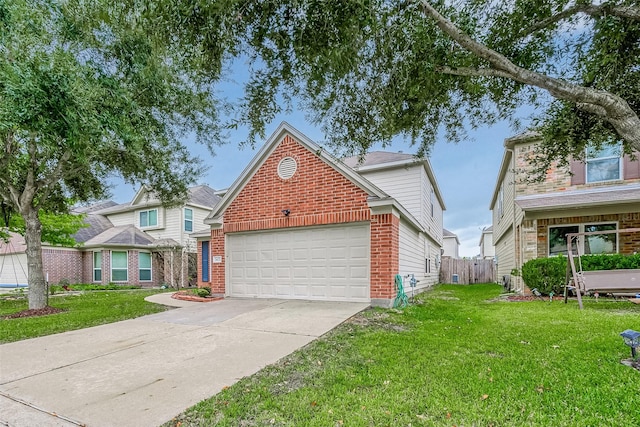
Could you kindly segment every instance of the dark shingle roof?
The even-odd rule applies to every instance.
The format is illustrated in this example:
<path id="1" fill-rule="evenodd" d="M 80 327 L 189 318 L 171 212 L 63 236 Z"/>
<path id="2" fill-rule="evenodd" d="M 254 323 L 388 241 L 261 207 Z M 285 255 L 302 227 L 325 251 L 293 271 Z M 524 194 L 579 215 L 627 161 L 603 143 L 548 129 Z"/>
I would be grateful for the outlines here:
<path id="1" fill-rule="evenodd" d="M 146 233 L 138 229 L 132 225 L 113 227 L 85 242 L 85 246 L 102 246 L 106 245 L 127 246 L 144 246 L 149 245 L 155 242 L 155 239 Z"/>
<path id="2" fill-rule="evenodd" d="M 213 208 L 221 199 L 221 197 L 215 194 L 215 190 L 210 187 L 206 185 L 200 185 L 189 188 L 189 192 L 190 194 L 187 203 Z"/>
<path id="3" fill-rule="evenodd" d="M 84 219 L 85 223 L 90 227 L 80 229 L 77 233 L 73 236 L 76 242 L 83 243 L 102 233 L 102 232 L 113 227 L 113 224 L 105 216 L 93 214 L 88 214 Z"/>
<path id="4" fill-rule="evenodd" d="M 416 160 L 415 156 L 411 154 L 407 154 L 396 152 L 374 151 L 373 152 L 367 153 L 363 159 L 359 156 L 354 156 L 343 158 L 342 160 L 348 167 L 354 168 L 389 163 Z"/>
<path id="5" fill-rule="evenodd" d="M 102 201 L 86 206 L 81 206 L 73 208 L 73 212 L 78 213 L 91 213 L 95 212 L 99 210 L 106 209 L 117 205 L 119 204 L 111 200 L 105 200 L 107 201 Z"/>
<path id="6" fill-rule="evenodd" d="M 443 236 L 446 237 L 457 237 L 457 235 L 448 230 L 443 228 Z"/>
<path id="7" fill-rule="evenodd" d="M 591 190 L 568 191 L 542 195 L 518 197 L 515 202 L 525 211 L 542 210 L 550 210 L 568 208 L 579 208 L 587 206 L 597 206 L 617 204 L 636 203 L 640 202 L 640 185 L 624 185 L 626 186 L 608 187 L 604 187 Z"/>
<path id="8" fill-rule="evenodd" d="M 185 204 L 197 205 L 212 208 L 221 200 L 221 197 L 215 194 L 215 190 L 205 184 L 188 188 L 189 195 Z M 121 204 L 107 207 L 96 212 L 104 215 L 122 212 L 132 211 L 140 208 L 140 205 L 132 205 L 131 202 Z M 159 206 L 160 202 L 159 201 L 146 205 L 143 206 Z"/>

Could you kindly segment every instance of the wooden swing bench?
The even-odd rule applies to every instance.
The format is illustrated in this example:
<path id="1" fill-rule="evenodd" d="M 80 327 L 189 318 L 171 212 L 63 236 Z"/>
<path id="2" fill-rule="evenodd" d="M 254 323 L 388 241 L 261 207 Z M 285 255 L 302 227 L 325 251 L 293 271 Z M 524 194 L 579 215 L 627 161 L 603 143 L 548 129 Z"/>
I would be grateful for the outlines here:
<path id="1" fill-rule="evenodd" d="M 581 236 L 585 236 L 607 234 L 612 234 L 612 230 L 594 232 L 570 233 L 567 235 L 568 255 L 567 276 L 572 275 L 571 283 L 576 292 L 580 308 L 583 309 L 581 294 L 593 294 L 634 295 L 640 294 L 640 269 L 624 269 L 610 270 L 582 271 L 581 262 L 577 267 L 574 261 L 574 256 L 572 252 L 572 246 L 573 240 L 577 239 Z M 625 232 L 640 232 L 640 228 L 632 228 L 613 231 L 613 233 L 619 234 Z M 579 249 L 577 256 L 579 261 L 581 255 Z M 565 303 L 566 299 L 567 286 L 565 287 Z"/>
<path id="2" fill-rule="evenodd" d="M 623 270 L 612 270 L 584 271 L 579 274 L 577 282 L 577 290 L 587 293 L 631 294 L 635 295 L 640 292 L 640 269 L 625 269 Z"/>

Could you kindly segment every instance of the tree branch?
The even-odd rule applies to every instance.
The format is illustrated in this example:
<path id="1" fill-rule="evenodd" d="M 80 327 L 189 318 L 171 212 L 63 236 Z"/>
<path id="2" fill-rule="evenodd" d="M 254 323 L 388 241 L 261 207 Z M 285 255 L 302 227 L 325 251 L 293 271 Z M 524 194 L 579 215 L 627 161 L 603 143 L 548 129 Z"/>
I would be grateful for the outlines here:
<path id="1" fill-rule="evenodd" d="M 634 150 L 640 151 L 640 135 L 637 131 L 640 126 L 640 119 L 625 100 L 615 94 L 605 91 L 581 86 L 520 67 L 503 55 L 476 41 L 462 31 L 452 22 L 443 16 L 426 0 L 419 0 L 424 14 L 429 18 L 433 19 L 440 30 L 456 42 L 463 48 L 472 54 L 487 61 L 501 76 L 525 84 L 547 90 L 553 97 L 578 104 L 590 104 L 592 111 L 600 111 L 606 114 L 599 116 L 614 126 L 619 135 L 629 143 Z"/>
<path id="2" fill-rule="evenodd" d="M 593 17 L 598 17 L 607 15 L 611 15 L 632 20 L 640 20 L 640 9 L 636 7 L 627 6 L 607 5 L 606 3 L 601 5 L 589 4 L 576 4 L 560 12 L 534 24 L 524 30 L 520 34 L 520 38 L 550 26 L 567 18 L 581 12 Z"/>
<path id="3" fill-rule="evenodd" d="M 512 79 L 511 75 L 507 73 L 502 71 L 489 68 L 477 68 L 463 67 L 455 68 L 447 66 L 436 66 L 434 71 L 444 74 L 467 77 L 499 77 Z"/>

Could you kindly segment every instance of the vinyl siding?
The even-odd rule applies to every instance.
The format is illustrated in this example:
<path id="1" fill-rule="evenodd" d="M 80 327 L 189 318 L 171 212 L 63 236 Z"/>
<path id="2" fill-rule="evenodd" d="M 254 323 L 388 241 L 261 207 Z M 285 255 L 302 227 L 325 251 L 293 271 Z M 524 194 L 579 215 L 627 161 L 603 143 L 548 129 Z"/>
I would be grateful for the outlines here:
<path id="1" fill-rule="evenodd" d="M 412 273 L 419 282 L 416 287 L 417 289 L 431 286 L 437 282 L 439 274 L 438 268 L 439 264 L 440 247 L 426 237 L 424 233 L 419 232 L 406 221 L 401 221 L 400 225 L 399 234 L 400 245 L 399 246 L 399 273 L 403 278 L 405 290 L 409 290 L 409 277 Z M 430 273 L 426 273 L 426 267 L 425 262 L 428 257 L 430 260 Z"/>
<path id="2" fill-rule="evenodd" d="M 431 216 L 431 192 L 433 187 L 422 164 L 408 167 L 360 172 L 364 177 L 400 203 L 420 224 L 435 241 L 442 244 L 443 210 L 436 197 L 434 201 L 434 214 Z"/>
<path id="3" fill-rule="evenodd" d="M 422 215 L 421 198 L 421 176 L 422 166 L 412 166 L 414 167 L 389 169 L 359 172 L 368 180 L 395 199 L 410 213 L 419 221 Z"/>
<path id="4" fill-rule="evenodd" d="M 511 271 L 515 268 L 515 257 L 514 236 L 512 228 L 503 233 L 502 238 L 496 242 L 495 246 L 497 261 L 497 278 L 499 282 L 501 282 L 503 275 L 510 275 Z"/>
<path id="5" fill-rule="evenodd" d="M 134 224 L 135 217 L 134 216 L 134 212 L 128 211 L 124 212 L 112 214 L 108 214 L 107 217 L 111 222 L 115 226 L 123 226 L 127 225 Z"/>

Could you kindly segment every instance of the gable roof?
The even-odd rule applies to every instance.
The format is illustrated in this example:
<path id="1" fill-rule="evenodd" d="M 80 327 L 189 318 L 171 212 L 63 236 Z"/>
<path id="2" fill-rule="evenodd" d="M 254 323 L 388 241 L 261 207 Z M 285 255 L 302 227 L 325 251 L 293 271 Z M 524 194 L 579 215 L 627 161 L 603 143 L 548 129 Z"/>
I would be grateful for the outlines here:
<path id="1" fill-rule="evenodd" d="M 397 152 L 373 151 L 363 156 L 353 156 L 342 159 L 345 164 L 359 173 L 365 173 L 370 171 L 422 165 L 426 172 L 435 194 L 443 210 L 447 210 L 430 162 L 428 158 L 419 158 L 414 155 Z"/>
<path id="2" fill-rule="evenodd" d="M 214 189 L 206 185 L 197 185 L 188 189 L 189 193 L 189 197 L 186 204 L 200 206 L 208 208 L 212 208 L 220 202 L 221 198 Z"/>
<path id="3" fill-rule="evenodd" d="M 126 225 L 124 226 L 119 226 L 108 229 L 85 242 L 85 247 L 94 246 L 121 246 L 126 247 L 139 246 L 148 246 L 156 241 L 154 238 L 132 225 Z"/>
<path id="4" fill-rule="evenodd" d="M 459 245 L 460 243 L 457 235 L 452 232 L 448 230 L 443 228 L 443 238 L 455 239 L 456 243 Z"/>
<path id="5" fill-rule="evenodd" d="M 358 156 L 352 156 L 341 159 L 348 166 L 357 170 L 364 167 L 399 162 L 403 164 L 407 163 L 408 160 L 416 163 L 421 161 L 412 155 L 399 152 L 374 151 L 367 153 L 364 157 Z"/>
<path id="6" fill-rule="evenodd" d="M 84 221 L 89 227 L 79 229 L 73 236 L 77 243 L 81 243 L 86 242 L 91 239 L 105 231 L 113 227 L 113 225 L 110 220 L 106 217 L 102 215 L 93 214 L 89 214 L 85 216 Z"/>
<path id="7" fill-rule="evenodd" d="M 267 159 L 275 150 L 287 133 L 289 135 L 307 150 L 313 153 L 320 159 L 344 176 L 375 199 L 388 199 L 389 196 L 355 171 L 333 156 L 302 133 L 286 122 L 282 122 L 228 190 L 220 202 L 215 207 L 209 216 L 204 220 L 205 224 L 215 224 L 220 222 L 223 214 L 226 209 L 247 184 Z"/>
<path id="8" fill-rule="evenodd" d="M 188 188 L 188 197 L 184 204 L 201 207 L 208 209 L 212 209 L 221 199 L 210 186 L 202 184 Z M 98 210 L 94 212 L 103 215 L 125 212 L 129 211 L 133 211 L 142 207 L 153 206 L 160 206 L 161 202 L 156 199 L 150 199 L 149 203 L 141 204 L 137 204 L 142 199 L 143 195 L 149 192 L 147 186 L 142 186 L 130 202 L 124 203 Z"/>

